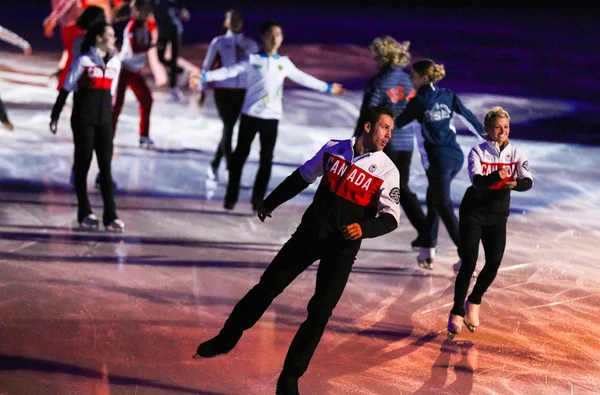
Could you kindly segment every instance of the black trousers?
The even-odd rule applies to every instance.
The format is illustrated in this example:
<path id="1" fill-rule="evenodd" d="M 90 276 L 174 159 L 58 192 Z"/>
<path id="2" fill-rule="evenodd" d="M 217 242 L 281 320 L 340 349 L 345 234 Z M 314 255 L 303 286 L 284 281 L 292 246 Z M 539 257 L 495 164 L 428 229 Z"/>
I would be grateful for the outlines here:
<path id="1" fill-rule="evenodd" d="M 410 190 L 409 185 L 410 168 L 413 152 L 414 151 L 386 151 L 386 153 L 394 163 L 399 171 L 400 175 L 400 205 L 413 227 L 417 230 L 419 239 L 424 238 L 427 231 L 426 216 L 416 195 Z"/>
<path id="2" fill-rule="evenodd" d="M 109 119 L 108 122 L 97 125 L 92 125 L 75 121 L 71 122 L 73 133 L 75 150 L 74 155 L 74 181 L 78 203 L 78 221 L 81 222 L 84 217 L 92 213 L 92 211 L 87 191 L 87 177 L 94 151 L 95 151 L 100 172 L 100 189 L 104 205 L 103 222 L 105 226 L 117 218 L 116 207 L 114 199 L 111 166 L 113 150 L 113 137 L 112 124 Z"/>
<path id="3" fill-rule="evenodd" d="M 5 122 L 9 122 L 8 116 L 4 105 L 1 99 L 0 100 L 0 122 L 5 123 Z"/>
<path id="4" fill-rule="evenodd" d="M 245 89 L 225 88 L 216 88 L 213 92 L 218 113 L 223 123 L 223 128 L 222 137 L 215 153 L 215 157 L 211 163 L 212 168 L 218 168 L 222 158 L 225 157 L 227 167 L 229 170 L 232 154 L 232 137 L 235 125 L 241 113 L 246 91 Z"/>
<path id="5" fill-rule="evenodd" d="M 479 250 L 479 244 L 481 240 L 485 254 L 485 265 L 478 276 L 474 287 L 467 300 L 474 304 L 480 304 L 483 296 L 495 278 L 504 254 L 506 242 L 506 232 L 507 216 L 502 214 L 484 214 L 470 211 L 461 207 L 459 224 L 461 244 L 461 254 L 462 262 L 460 270 L 456 278 L 455 285 L 454 303 L 452 314 L 464 316 L 465 312 L 464 306 L 472 276 L 475 269 Z"/>
<path id="6" fill-rule="evenodd" d="M 159 35 L 157 43 L 157 54 L 159 59 L 165 66 L 169 68 L 169 86 L 173 88 L 177 85 L 177 79 L 178 75 L 182 70 L 177 65 L 177 61 L 182 44 L 182 37 L 178 30 L 175 26 L 171 27 L 161 27 L 159 29 Z M 171 43 L 171 60 L 165 60 L 165 51 L 169 42 Z"/>
<path id="7" fill-rule="evenodd" d="M 258 207 L 264 198 L 268 185 L 271 173 L 273 153 L 277 137 L 278 125 L 279 120 L 273 119 L 261 119 L 243 114 L 241 118 L 238 136 L 238 140 L 235 151 L 232 156 L 232 161 L 230 165 L 229 180 L 225 200 L 228 203 L 233 204 L 237 203 L 239 193 L 241 176 L 244 165 L 250 152 L 252 141 L 258 131 L 261 144 L 259 168 L 255 180 L 251 201 L 254 208 Z"/>
<path id="8" fill-rule="evenodd" d="M 319 258 L 320 262 L 317 272 L 315 292 L 308 304 L 308 316 L 299 328 L 291 344 L 286 357 L 281 375 L 292 378 L 299 378 L 304 374 L 322 336 L 327 323 L 344 290 L 360 245 L 356 242 L 349 242 L 342 239 L 341 235 L 336 235 L 324 240 L 317 240 L 317 230 L 303 230 L 299 228 L 282 248 L 262 275 L 259 282 L 237 303 L 220 333 L 233 342 L 237 342 L 244 331 L 252 327 L 260 318 L 275 298 L 301 273 Z"/>

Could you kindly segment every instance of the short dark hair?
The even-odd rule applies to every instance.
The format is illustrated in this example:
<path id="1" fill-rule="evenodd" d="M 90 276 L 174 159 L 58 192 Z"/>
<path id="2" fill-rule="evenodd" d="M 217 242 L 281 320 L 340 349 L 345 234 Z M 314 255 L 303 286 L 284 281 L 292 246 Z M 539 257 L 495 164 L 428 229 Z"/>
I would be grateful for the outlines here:
<path id="1" fill-rule="evenodd" d="M 100 22 L 102 23 L 97 23 L 89 27 L 86 33 L 83 41 L 81 45 L 81 54 L 86 54 L 91 48 L 95 46 L 96 42 L 96 37 L 103 35 L 107 27 L 112 27 L 112 25 L 106 22 Z"/>
<path id="2" fill-rule="evenodd" d="M 270 20 L 262 23 L 260 25 L 259 29 L 260 35 L 264 35 L 270 28 L 276 26 L 282 28 L 282 26 L 280 22 L 276 20 Z"/>
<path id="3" fill-rule="evenodd" d="M 361 124 L 364 130 L 364 124 L 368 122 L 373 126 L 379 121 L 382 115 L 387 115 L 394 119 L 394 112 L 390 108 L 383 106 L 372 106 L 367 108 L 361 116 Z"/>

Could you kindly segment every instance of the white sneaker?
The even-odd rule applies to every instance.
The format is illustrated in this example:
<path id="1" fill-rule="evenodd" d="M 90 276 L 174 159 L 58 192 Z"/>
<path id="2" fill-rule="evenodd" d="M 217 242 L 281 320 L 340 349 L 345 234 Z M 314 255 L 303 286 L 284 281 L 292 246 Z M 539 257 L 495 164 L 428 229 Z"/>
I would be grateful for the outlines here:
<path id="1" fill-rule="evenodd" d="M 473 304 L 467 301 L 465 305 L 465 309 L 466 313 L 464 319 L 465 324 L 470 331 L 473 332 L 476 330 L 480 322 L 479 318 L 480 310 L 480 304 Z"/>
<path id="2" fill-rule="evenodd" d="M 120 233 L 124 232 L 125 228 L 125 225 L 123 221 L 119 219 L 115 219 L 105 227 L 108 232 Z"/>
<path id="3" fill-rule="evenodd" d="M 458 273 L 460 270 L 462 264 L 462 260 L 460 260 L 454 264 L 453 265 L 453 269 L 455 274 L 459 274 Z M 472 277 L 475 278 L 476 278 L 478 274 L 476 268 L 473 272 Z"/>
<path id="4" fill-rule="evenodd" d="M 460 334 L 462 327 L 463 321 L 463 317 L 450 313 L 447 327 L 448 333 L 448 337 L 452 339 L 456 336 L 454 335 Z"/>
<path id="5" fill-rule="evenodd" d="M 83 218 L 84 219 L 80 222 L 80 226 L 81 228 L 90 229 L 98 229 L 99 225 L 99 221 L 98 217 L 94 214 L 92 213 Z"/>
<path id="6" fill-rule="evenodd" d="M 433 269 L 432 264 L 434 263 L 436 251 L 436 248 L 430 248 L 422 247 L 417 257 L 418 266 L 422 268 L 431 270 Z"/>

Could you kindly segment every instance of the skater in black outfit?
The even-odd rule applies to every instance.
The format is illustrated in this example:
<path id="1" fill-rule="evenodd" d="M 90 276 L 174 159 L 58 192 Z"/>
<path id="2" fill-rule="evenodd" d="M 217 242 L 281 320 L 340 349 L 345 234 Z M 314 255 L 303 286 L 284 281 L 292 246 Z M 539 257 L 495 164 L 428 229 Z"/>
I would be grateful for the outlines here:
<path id="1" fill-rule="evenodd" d="M 158 28 L 159 33 L 157 45 L 157 53 L 160 61 L 169 68 L 169 86 L 173 97 L 176 101 L 181 99 L 181 93 L 177 85 L 177 79 L 178 75 L 182 70 L 177 66 L 177 62 L 182 44 L 183 25 L 181 20 L 188 21 L 190 16 L 189 12 L 181 5 L 179 0 L 155 0 L 154 15 Z M 171 48 L 171 56 L 169 60 L 166 60 L 165 55 L 166 47 L 170 42 Z"/>
<path id="2" fill-rule="evenodd" d="M 100 187 L 104 205 L 103 223 L 107 230 L 117 232 L 124 232 L 124 223 L 117 216 L 113 193 L 111 166 L 113 149 L 112 110 L 112 98 L 116 89 L 121 65 L 115 51 L 115 34 L 112 26 L 106 23 L 99 23 L 90 27 L 86 34 L 81 50 L 81 55 L 75 59 L 70 69 L 62 89 L 74 92 L 74 104 L 71 119 L 75 149 L 74 180 L 78 203 L 78 221 L 82 227 L 98 227 L 99 220 L 92 212 L 87 192 L 87 177 L 93 153 L 95 150 L 100 171 Z"/>
<path id="3" fill-rule="evenodd" d="M 209 168 L 209 178 L 214 180 L 218 179 L 218 170 L 221 159 L 225 157 L 228 171 L 231 160 L 232 152 L 232 138 L 235 124 L 240 116 L 246 92 L 246 78 L 244 74 L 233 78 L 215 82 L 214 97 L 218 113 L 223 123 L 222 137 Z M 229 10 L 226 14 L 226 19 L 224 24 L 227 28 L 225 34 L 215 37 L 208 48 L 202 67 L 203 72 L 218 68 L 231 66 L 251 54 L 258 52 L 259 48 L 256 42 L 242 33 L 243 25 L 242 14 L 235 10 Z M 205 91 L 200 93 L 200 105 L 204 105 Z"/>
<path id="4" fill-rule="evenodd" d="M 298 394 L 298 380 L 305 372 L 312 356 L 322 336 L 327 323 L 344 290 L 362 239 L 377 237 L 392 231 L 397 227 L 399 218 L 399 174 L 393 163 L 382 151 L 389 140 L 393 129 L 393 111 L 382 107 L 373 107 L 363 114 L 364 130 L 359 137 L 348 140 L 331 140 L 312 158 L 286 178 L 264 201 L 258 211 L 258 217 L 263 222 L 277 207 L 298 194 L 319 177 L 323 176 L 312 203 L 305 213 L 299 226 L 291 238 L 282 248 L 261 277 L 260 282 L 238 302 L 218 335 L 200 345 L 195 356 L 208 358 L 231 351 L 240 339 L 244 331 L 251 328 L 260 318 L 272 302 L 293 280 L 316 260 L 320 260 L 317 275 L 316 290 L 308 305 L 308 317 L 300 327 L 291 344 L 277 386 L 277 395 Z"/>
<path id="5" fill-rule="evenodd" d="M 472 183 L 465 194 L 460 207 L 460 230 L 462 263 L 455 282 L 454 305 L 449 316 L 448 329 L 451 338 L 460 332 L 463 320 L 469 330 L 473 332 L 479 324 L 479 308 L 484 294 L 495 278 L 503 257 L 506 241 L 506 226 L 509 213 L 510 195 L 511 190 L 523 192 L 530 189 L 533 183 L 528 161 L 523 151 L 511 144 L 508 139 L 510 128 L 510 115 L 500 107 L 494 107 L 485 116 L 484 125 L 489 137 L 488 141 L 474 147 L 470 152 L 468 160 L 469 173 Z M 475 268 L 478 255 L 480 240 L 483 246 L 485 254 L 485 264 L 465 305 L 469 284 Z"/>

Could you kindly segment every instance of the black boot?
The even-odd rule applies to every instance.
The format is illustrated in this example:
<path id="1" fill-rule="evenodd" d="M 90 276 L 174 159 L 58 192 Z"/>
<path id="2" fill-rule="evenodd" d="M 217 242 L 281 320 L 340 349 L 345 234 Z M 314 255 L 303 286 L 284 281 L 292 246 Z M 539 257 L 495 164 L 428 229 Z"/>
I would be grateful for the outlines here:
<path id="1" fill-rule="evenodd" d="M 210 358 L 214 357 L 218 355 L 225 354 L 229 352 L 234 348 L 238 341 L 240 337 L 226 337 L 220 333 L 220 334 L 209 340 L 202 343 L 198 346 L 196 354 L 193 358 L 201 357 L 206 358 Z"/>

